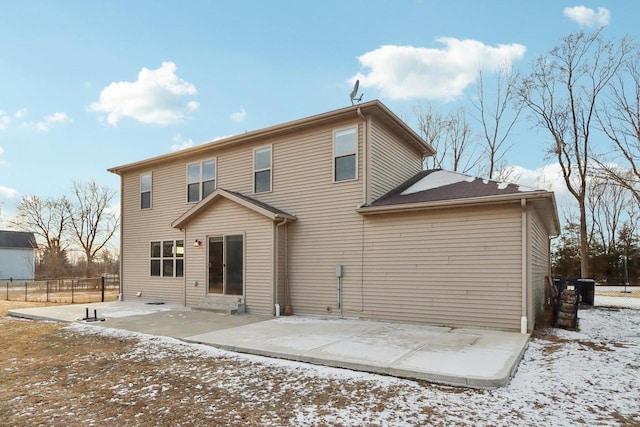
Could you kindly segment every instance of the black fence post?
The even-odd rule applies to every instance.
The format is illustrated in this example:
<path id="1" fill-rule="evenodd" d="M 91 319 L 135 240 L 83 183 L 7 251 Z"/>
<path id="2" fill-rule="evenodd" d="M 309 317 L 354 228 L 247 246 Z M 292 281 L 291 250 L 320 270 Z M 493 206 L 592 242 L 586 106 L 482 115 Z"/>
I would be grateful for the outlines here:
<path id="1" fill-rule="evenodd" d="M 28 287 L 27 282 L 24 283 L 25 287 L 25 300 L 23 301 L 27 302 L 27 297 Z"/>
<path id="2" fill-rule="evenodd" d="M 71 303 L 74 304 L 74 281 L 72 278 L 71 283 Z"/>
<path id="3" fill-rule="evenodd" d="M 9 284 L 7 281 L 6 286 L 6 299 L 8 302 L 9 298 Z"/>
<path id="4" fill-rule="evenodd" d="M 47 279 L 46 284 L 46 301 L 48 304 L 49 300 L 49 282 Z"/>
<path id="5" fill-rule="evenodd" d="M 101 302 L 104 302 L 105 300 L 105 278 L 103 275 L 101 278 Z"/>

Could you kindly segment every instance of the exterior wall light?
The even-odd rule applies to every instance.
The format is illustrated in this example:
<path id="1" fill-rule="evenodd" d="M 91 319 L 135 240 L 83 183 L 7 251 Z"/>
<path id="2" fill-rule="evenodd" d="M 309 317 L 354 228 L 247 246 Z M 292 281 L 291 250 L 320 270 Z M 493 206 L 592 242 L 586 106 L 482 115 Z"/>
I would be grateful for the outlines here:
<path id="1" fill-rule="evenodd" d="M 202 244 L 203 243 L 199 240 L 197 238 L 194 242 L 194 247 L 200 247 Z"/>

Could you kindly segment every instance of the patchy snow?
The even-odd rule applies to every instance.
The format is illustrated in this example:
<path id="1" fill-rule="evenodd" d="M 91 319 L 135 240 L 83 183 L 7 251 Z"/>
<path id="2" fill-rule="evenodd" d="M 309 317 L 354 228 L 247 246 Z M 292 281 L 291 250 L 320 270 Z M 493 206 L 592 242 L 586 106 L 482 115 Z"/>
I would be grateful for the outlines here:
<path id="1" fill-rule="evenodd" d="M 629 308 L 633 308 L 640 309 L 640 298 L 627 297 L 621 296 L 613 296 L 595 295 L 594 300 L 594 305 L 599 306 L 612 307 Z"/>
<path id="2" fill-rule="evenodd" d="M 473 182 L 476 178 L 454 172 L 442 170 L 432 172 L 418 181 L 401 193 L 402 195 L 406 195 L 424 191 L 441 187 L 461 182 Z"/>
<path id="3" fill-rule="evenodd" d="M 431 173 L 424 177 L 402 192 L 401 195 L 406 195 L 429 190 L 461 182 L 473 182 L 480 178 L 470 176 L 455 172 L 443 170 L 439 170 Z M 518 192 L 525 192 L 538 191 L 534 188 L 522 185 L 518 185 Z M 509 183 L 505 182 L 497 182 L 497 188 L 500 190 L 504 190 L 508 187 Z M 491 181 L 487 179 L 482 179 L 483 184 L 487 185 Z"/>
<path id="4" fill-rule="evenodd" d="M 426 383 L 340 369 L 228 352 L 202 345 L 188 344 L 171 338 L 159 337 L 83 324 L 71 324 L 68 329 L 79 334 L 97 334 L 136 341 L 134 349 L 119 357 L 124 361 L 143 357 L 155 360 L 170 358 L 177 360 L 193 356 L 204 362 L 178 373 L 207 386 L 192 388 L 193 402 L 207 402 L 207 388 L 218 387 L 225 389 L 252 405 L 275 405 L 295 398 L 295 418 L 287 420 L 261 419 L 262 425 L 469 425 L 592 425 L 607 426 L 640 424 L 640 374 L 640 310 L 593 308 L 579 311 L 581 331 L 575 332 L 553 329 L 542 331 L 531 341 L 520 365 L 511 382 L 507 386 L 493 390 L 478 390 L 439 386 Z M 124 381 L 116 385 L 118 405 L 142 393 L 150 405 L 163 388 L 162 379 L 150 378 L 144 389 Z M 277 387 L 270 387 L 269 378 L 281 378 Z M 330 399 L 318 401 L 318 390 L 322 390 Z M 204 365 L 205 358 L 211 358 L 217 362 Z M 238 366 L 224 361 L 237 361 Z M 229 413 L 230 421 L 236 415 Z M 339 399 L 340 405 L 332 405 Z"/>
<path id="5" fill-rule="evenodd" d="M 518 191 L 520 192 L 524 192 L 541 191 L 537 189 L 536 188 L 523 185 L 518 185 Z"/>

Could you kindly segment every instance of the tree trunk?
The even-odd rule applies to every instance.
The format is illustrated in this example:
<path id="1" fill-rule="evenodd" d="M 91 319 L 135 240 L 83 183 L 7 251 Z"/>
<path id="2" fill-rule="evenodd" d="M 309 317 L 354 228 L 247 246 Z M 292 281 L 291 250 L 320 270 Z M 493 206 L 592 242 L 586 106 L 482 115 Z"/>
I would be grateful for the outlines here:
<path id="1" fill-rule="evenodd" d="M 584 198 L 578 201 L 580 213 L 580 248 L 581 278 L 589 278 L 589 253 L 588 240 L 587 223 L 586 206 Z"/>

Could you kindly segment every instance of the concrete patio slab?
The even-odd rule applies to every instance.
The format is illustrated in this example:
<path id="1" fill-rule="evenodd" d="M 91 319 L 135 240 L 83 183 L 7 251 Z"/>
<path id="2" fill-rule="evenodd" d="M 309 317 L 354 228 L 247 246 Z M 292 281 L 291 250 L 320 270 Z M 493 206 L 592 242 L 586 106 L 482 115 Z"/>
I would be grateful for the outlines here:
<path id="1" fill-rule="evenodd" d="M 526 348 L 529 336 L 524 334 L 494 331 L 462 329 L 386 322 L 336 319 L 295 318 L 275 319 L 238 328 L 217 331 L 183 338 L 187 341 L 211 345 L 223 349 L 337 367 L 431 381 L 445 384 L 484 388 L 496 388 L 508 383 Z"/>
<path id="2" fill-rule="evenodd" d="M 517 333 L 386 322 L 329 318 L 293 317 L 278 318 L 246 315 L 224 315 L 198 311 L 172 304 L 155 305 L 142 302 L 112 302 L 105 303 L 42 307 L 12 310 L 9 315 L 31 319 L 71 322 L 82 321 L 87 309 L 92 317 L 95 309 L 98 317 L 106 320 L 90 323 L 99 327 L 110 327 L 177 338 L 190 342 L 204 344 L 227 350 L 356 370 L 424 380 L 451 385 L 484 388 L 495 388 L 508 383 L 525 351 L 530 336 Z"/>

